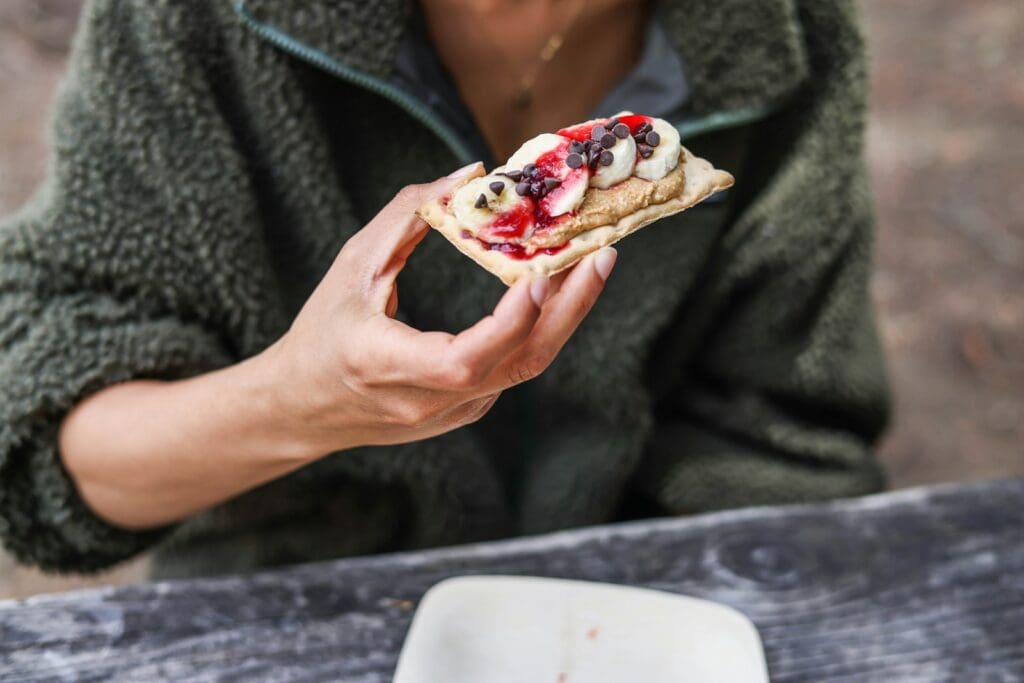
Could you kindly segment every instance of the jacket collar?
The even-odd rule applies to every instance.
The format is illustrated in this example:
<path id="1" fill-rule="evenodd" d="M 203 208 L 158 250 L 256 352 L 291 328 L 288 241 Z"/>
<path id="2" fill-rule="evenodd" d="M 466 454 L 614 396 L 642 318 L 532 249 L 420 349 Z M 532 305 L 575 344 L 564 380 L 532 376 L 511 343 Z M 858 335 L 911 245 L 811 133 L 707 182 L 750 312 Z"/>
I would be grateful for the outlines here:
<path id="1" fill-rule="evenodd" d="M 663 0 L 659 3 L 669 36 L 682 57 L 692 89 L 691 111 L 699 117 L 718 112 L 772 109 L 793 93 L 809 75 L 808 62 L 794 0 Z"/>
<path id="2" fill-rule="evenodd" d="M 691 87 L 690 114 L 699 117 L 732 112 L 772 110 L 802 84 L 810 71 L 794 0 L 662 0 L 657 4 L 671 41 L 681 55 Z M 239 10 L 300 42 L 357 70 L 384 79 L 390 74 L 413 0 L 306 0 L 301 2 L 276 0 L 231 0 Z"/>
<path id="3" fill-rule="evenodd" d="M 406 25 L 412 0 L 230 0 L 237 13 L 246 15 L 289 36 L 290 38 L 342 62 L 355 69 L 377 77 L 386 77 L 390 72 L 399 42 Z"/>

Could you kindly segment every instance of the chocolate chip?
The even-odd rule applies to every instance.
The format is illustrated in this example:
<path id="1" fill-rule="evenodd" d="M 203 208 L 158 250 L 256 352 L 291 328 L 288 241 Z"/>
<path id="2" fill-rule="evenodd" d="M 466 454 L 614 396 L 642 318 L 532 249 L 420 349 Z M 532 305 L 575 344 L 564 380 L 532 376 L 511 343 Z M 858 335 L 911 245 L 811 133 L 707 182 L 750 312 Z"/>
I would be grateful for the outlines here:
<path id="1" fill-rule="evenodd" d="M 543 182 L 539 181 L 535 181 L 530 184 L 530 192 L 533 196 L 537 198 L 541 198 L 545 192 L 545 186 Z"/>
<path id="2" fill-rule="evenodd" d="M 523 174 L 522 171 L 516 170 L 502 172 L 501 174 L 509 178 L 514 182 L 519 182 L 522 178 Z"/>
<path id="3" fill-rule="evenodd" d="M 602 152 L 602 148 L 595 146 L 589 149 L 588 154 L 588 163 L 592 166 L 596 163 Z"/>
<path id="4" fill-rule="evenodd" d="M 606 133 L 600 140 L 600 144 L 602 148 L 608 149 L 612 148 L 616 142 L 616 136 L 611 133 Z"/>
<path id="5" fill-rule="evenodd" d="M 645 138 L 645 142 L 652 147 L 656 147 L 660 142 L 660 135 L 656 132 L 652 130 L 646 134 Z"/>
<path id="6" fill-rule="evenodd" d="M 575 152 L 570 154 L 566 157 L 566 165 L 573 169 L 578 169 L 584 164 L 583 157 L 580 153 Z"/>
<path id="7" fill-rule="evenodd" d="M 489 190 L 496 195 L 501 195 L 505 187 L 504 183 L 500 181 L 496 181 L 489 184 Z"/>
<path id="8" fill-rule="evenodd" d="M 518 182 L 515 188 L 516 193 L 520 196 L 527 196 L 530 192 L 530 182 L 523 180 L 525 181 Z"/>
<path id="9" fill-rule="evenodd" d="M 570 152 L 577 153 L 581 153 L 585 151 L 586 147 L 582 141 L 573 140 L 570 144 Z"/>
<path id="10" fill-rule="evenodd" d="M 622 123 L 618 123 L 612 128 L 612 132 L 617 138 L 622 139 L 629 137 L 630 133 L 629 129 L 627 125 Z"/>
<path id="11" fill-rule="evenodd" d="M 548 177 L 543 180 L 545 188 L 548 192 L 560 186 L 562 182 L 558 179 L 553 177 Z"/>
<path id="12" fill-rule="evenodd" d="M 592 128 L 591 135 L 591 139 L 596 141 L 600 140 L 605 135 L 607 131 L 605 127 L 601 125 L 597 125 Z"/>
<path id="13" fill-rule="evenodd" d="M 645 159 L 650 157 L 653 153 L 653 149 L 649 146 L 642 143 L 637 145 L 638 152 L 641 157 Z"/>
<path id="14" fill-rule="evenodd" d="M 645 134 L 651 131 L 653 127 L 650 122 L 645 121 L 636 128 L 635 133 L 641 135 Z"/>
<path id="15" fill-rule="evenodd" d="M 617 117 L 610 119 L 606 126 L 607 129 L 612 130 L 620 124 L 620 119 Z"/>
<path id="16" fill-rule="evenodd" d="M 524 166 L 522 171 L 525 176 L 533 176 L 536 170 L 536 164 L 531 163 Z"/>
<path id="17" fill-rule="evenodd" d="M 608 166 L 612 164 L 614 160 L 614 156 L 612 152 L 608 150 L 605 150 L 600 153 L 599 161 L 600 165 L 604 166 Z"/>
<path id="18" fill-rule="evenodd" d="M 484 194 L 480 194 L 476 201 L 474 205 L 476 209 L 481 209 L 487 207 L 487 199 Z"/>

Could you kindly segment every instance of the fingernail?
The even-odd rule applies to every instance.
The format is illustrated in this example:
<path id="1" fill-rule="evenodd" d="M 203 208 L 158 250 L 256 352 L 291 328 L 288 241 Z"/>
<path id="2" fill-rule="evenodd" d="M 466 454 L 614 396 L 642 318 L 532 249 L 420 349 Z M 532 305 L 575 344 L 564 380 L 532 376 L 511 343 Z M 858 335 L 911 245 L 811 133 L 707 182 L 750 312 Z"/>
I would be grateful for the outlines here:
<path id="1" fill-rule="evenodd" d="M 543 305 L 547 298 L 549 287 L 549 278 L 545 276 L 533 280 L 530 285 L 530 296 L 535 305 L 539 308 Z"/>
<path id="2" fill-rule="evenodd" d="M 598 275 L 603 281 L 607 281 L 616 261 L 617 255 L 617 251 L 611 247 L 603 247 L 596 255 L 594 263 L 594 267 Z"/>
<path id="3" fill-rule="evenodd" d="M 450 179 L 456 179 L 464 177 L 473 172 L 477 167 L 481 165 L 482 162 L 476 161 L 461 168 L 453 172 L 446 177 Z"/>

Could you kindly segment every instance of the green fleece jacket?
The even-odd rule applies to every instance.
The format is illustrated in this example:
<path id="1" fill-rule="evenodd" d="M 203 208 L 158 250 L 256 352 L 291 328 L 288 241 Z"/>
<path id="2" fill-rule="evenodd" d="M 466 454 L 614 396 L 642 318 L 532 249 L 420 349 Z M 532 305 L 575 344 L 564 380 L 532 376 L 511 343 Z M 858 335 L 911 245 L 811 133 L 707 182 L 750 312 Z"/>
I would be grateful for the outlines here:
<path id="1" fill-rule="evenodd" d="M 86 508 L 59 459 L 56 436 L 61 419 L 77 401 L 105 386 L 135 378 L 182 379 L 255 355 L 280 336 L 344 242 L 405 184 L 433 179 L 468 161 L 466 145 L 423 104 L 386 84 L 409 12 L 406 0 L 311 0 L 299 4 L 264 0 L 95 0 L 88 5 L 56 110 L 49 177 L 30 203 L 0 226 L 0 537 L 19 560 L 52 570 L 98 570 L 155 545 L 157 576 L 239 571 L 290 562 L 462 542 L 607 522 L 630 516 L 692 513 L 732 506 L 814 500 L 872 492 L 883 482 L 871 448 L 887 420 L 887 389 L 868 293 L 872 214 L 862 154 L 865 84 L 863 48 L 850 0 L 665 0 L 661 17 L 684 63 L 693 92 L 679 126 L 688 146 L 738 176 L 729 198 L 667 219 L 621 242 L 619 264 L 595 309 L 544 376 L 505 394 L 479 424 L 425 442 L 341 452 L 172 527 L 141 533 L 110 526 Z M 504 288 L 434 233 L 419 247 L 400 279 L 402 316 L 420 328 L 459 330 L 489 312 Z"/>

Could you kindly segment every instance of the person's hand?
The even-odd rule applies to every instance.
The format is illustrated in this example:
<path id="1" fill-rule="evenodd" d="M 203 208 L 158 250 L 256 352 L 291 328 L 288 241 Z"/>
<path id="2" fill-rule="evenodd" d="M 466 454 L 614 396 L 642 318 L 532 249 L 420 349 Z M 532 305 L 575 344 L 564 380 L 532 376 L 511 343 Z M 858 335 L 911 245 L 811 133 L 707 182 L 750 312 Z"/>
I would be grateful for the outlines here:
<path id="1" fill-rule="evenodd" d="M 482 418 L 504 389 L 537 376 L 546 368 L 593 306 L 614 264 L 616 253 L 609 247 L 589 256 L 569 271 L 554 277 L 518 282 L 503 295 L 492 314 L 457 335 L 438 332 L 421 332 L 393 318 L 399 302 L 395 279 L 429 227 L 413 213 L 423 202 L 450 191 L 464 176 L 483 173 L 477 163 L 433 183 L 406 187 L 346 244 L 285 335 L 265 352 L 262 366 L 274 374 L 278 402 L 300 433 L 310 458 L 361 445 L 402 443 L 428 438 Z"/>

